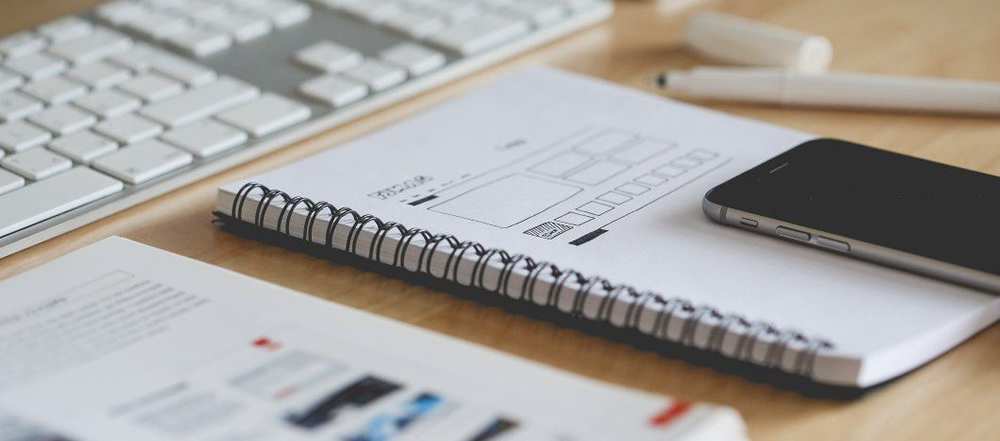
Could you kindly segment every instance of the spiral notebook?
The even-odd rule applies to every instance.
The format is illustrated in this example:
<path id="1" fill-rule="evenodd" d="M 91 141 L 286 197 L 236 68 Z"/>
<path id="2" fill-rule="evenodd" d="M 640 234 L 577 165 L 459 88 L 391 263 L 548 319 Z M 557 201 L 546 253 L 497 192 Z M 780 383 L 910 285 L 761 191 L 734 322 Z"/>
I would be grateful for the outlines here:
<path id="1" fill-rule="evenodd" d="M 716 224 L 702 215 L 701 200 L 708 189 L 813 136 L 713 112 L 557 70 L 533 68 L 504 77 L 493 84 L 370 135 L 261 176 L 227 185 L 219 189 L 216 214 L 225 225 L 261 237 L 284 236 L 286 242 L 378 263 L 408 277 L 445 283 L 462 292 L 546 311 L 569 322 L 592 324 L 595 331 L 627 336 L 695 358 L 735 362 L 735 367 L 852 392 L 878 385 L 926 363 L 1000 318 L 1000 297 Z"/>

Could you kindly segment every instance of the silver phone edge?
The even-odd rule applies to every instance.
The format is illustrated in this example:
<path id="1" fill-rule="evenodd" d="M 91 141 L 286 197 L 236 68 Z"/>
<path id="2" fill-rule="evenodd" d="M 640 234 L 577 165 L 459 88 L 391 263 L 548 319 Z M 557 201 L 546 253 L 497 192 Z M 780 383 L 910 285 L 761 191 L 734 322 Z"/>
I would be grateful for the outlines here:
<path id="1" fill-rule="evenodd" d="M 1000 294 L 1000 276 L 969 268 L 925 257 L 799 225 L 731 208 L 711 202 L 707 193 L 702 202 L 704 214 L 715 222 L 747 231 L 810 246 L 821 250 L 859 259 L 962 285 L 994 294 Z M 815 240 L 818 236 L 846 243 L 849 247 L 849 251 L 841 251 L 821 245 Z M 779 234 L 777 230 L 778 225 L 810 234 L 808 240 L 800 240 Z M 745 219 L 757 221 L 756 227 L 752 227 L 741 222 Z"/>

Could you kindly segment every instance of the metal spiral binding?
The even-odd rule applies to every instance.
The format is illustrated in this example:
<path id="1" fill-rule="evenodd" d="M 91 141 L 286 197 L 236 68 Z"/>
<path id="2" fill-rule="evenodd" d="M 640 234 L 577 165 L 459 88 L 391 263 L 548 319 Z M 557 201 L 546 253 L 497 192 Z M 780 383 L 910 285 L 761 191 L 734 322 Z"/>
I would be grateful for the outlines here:
<path id="1" fill-rule="evenodd" d="M 274 201 L 281 200 L 276 226 L 277 232 L 292 236 L 292 218 L 296 210 L 305 209 L 302 239 L 314 243 L 316 221 L 324 213 L 329 215 L 323 242 L 324 247 L 334 248 L 334 238 L 338 228 L 348 228 L 346 242 L 342 250 L 383 263 L 383 250 L 386 237 L 394 232 L 398 235 L 389 265 L 526 301 L 557 308 L 568 285 L 575 284 L 569 314 L 608 322 L 620 300 L 628 304 L 621 325 L 661 339 L 705 350 L 717 352 L 730 357 L 811 377 L 818 353 L 834 347 L 828 340 L 810 337 L 793 330 L 781 330 L 764 321 L 751 321 L 737 314 L 725 314 L 710 306 L 698 306 L 683 298 L 668 298 L 651 291 L 641 292 L 628 285 L 614 284 L 603 278 L 585 275 L 573 269 L 563 269 L 552 263 L 536 261 L 530 257 L 468 241 L 462 241 L 453 235 L 435 234 L 423 229 L 407 227 L 399 223 L 385 221 L 373 215 L 364 215 L 347 207 L 337 207 L 327 202 L 316 202 L 304 197 L 293 197 L 282 191 L 251 182 L 241 187 L 233 199 L 230 216 L 235 220 L 247 222 L 243 217 L 245 203 L 257 191 L 261 195 L 254 212 L 253 225 L 264 229 L 268 211 L 274 209 Z M 440 248 L 445 245 L 450 248 L 442 274 L 433 274 L 431 261 Z M 495 287 L 486 286 L 485 277 L 489 263 L 495 259 L 502 264 Z M 469 281 L 459 281 L 459 266 L 471 254 L 475 257 Z M 370 224 L 375 226 L 370 245 L 359 254 L 358 245 L 361 232 Z M 536 299 L 536 286 L 544 275 L 552 278 L 541 302 Z M 601 300 L 592 318 L 585 313 L 586 300 L 600 293 Z M 642 316 L 647 310 L 656 314 L 649 332 L 639 329 Z M 405 257 L 412 247 L 420 247 L 416 268 L 408 267 Z M 699 326 L 709 323 L 710 330 L 703 346 L 696 341 Z M 727 334 L 739 336 L 733 351 L 723 351 Z M 521 286 L 510 286 L 512 277 L 519 269 L 523 271 Z M 785 354 L 790 351 L 798 352 L 789 370 L 785 361 Z M 672 325 L 682 319 L 680 335 L 669 336 Z M 759 343 L 767 343 L 763 359 L 754 355 Z M 414 238 L 422 240 L 423 245 L 413 245 Z M 343 224 L 344 219 L 350 221 L 349 227 Z"/>

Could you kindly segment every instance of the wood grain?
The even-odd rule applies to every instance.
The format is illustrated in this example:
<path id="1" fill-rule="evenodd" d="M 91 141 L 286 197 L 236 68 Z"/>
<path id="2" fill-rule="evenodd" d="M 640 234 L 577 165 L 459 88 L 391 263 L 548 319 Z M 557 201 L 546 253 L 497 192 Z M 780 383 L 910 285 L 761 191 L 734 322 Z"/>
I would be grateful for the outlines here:
<path id="1" fill-rule="evenodd" d="M 221 233 L 209 222 L 216 186 L 285 164 L 402 119 L 412 113 L 470 89 L 518 66 L 545 63 L 654 92 L 649 79 L 660 70 L 709 63 L 683 50 L 678 41 L 686 13 L 669 13 L 654 2 L 620 2 L 613 20 L 527 54 L 505 64 L 211 178 L 199 182 L 0 261 L 0 278 L 7 277 L 110 235 L 119 235 L 285 286 L 609 382 L 655 392 L 728 404 L 742 412 L 755 440 L 904 440 L 927 439 L 972 440 L 995 439 L 1000 431 L 1000 350 L 1000 327 L 995 326 L 918 371 L 858 401 L 844 403 L 816 400 L 545 323 L 464 301 L 442 293 Z M 995 0 L 745 0 L 705 2 L 699 7 L 723 10 L 828 36 L 836 47 L 835 69 L 892 74 L 927 75 L 1000 81 L 1000 11 Z M 1000 124 L 997 119 L 909 114 L 792 109 L 729 104 L 703 103 L 715 109 L 815 133 L 853 140 L 952 164 L 1000 175 Z M 12 32 L 99 3 L 93 0 L 6 0 L 0 33 Z"/>

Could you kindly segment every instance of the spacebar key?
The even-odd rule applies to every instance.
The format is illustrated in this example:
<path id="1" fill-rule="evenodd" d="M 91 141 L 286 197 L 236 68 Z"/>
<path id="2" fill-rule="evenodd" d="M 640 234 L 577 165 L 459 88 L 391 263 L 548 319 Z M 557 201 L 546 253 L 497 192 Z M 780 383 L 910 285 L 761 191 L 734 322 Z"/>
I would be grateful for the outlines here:
<path id="1" fill-rule="evenodd" d="M 78 167 L 66 172 L 0 196 L 0 237 L 4 236 L 34 224 L 120 191 L 124 188 L 122 182 L 85 167 Z"/>
<path id="2" fill-rule="evenodd" d="M 234 79 L 224 78 L 190 90 L 184 93 L 146 107 L 140 112 L 144 115 L 168 126 L 174 127 L 190 123 L 213 115 L 236 105 L 252 99 L 258 96 L 259 90 L 252 86 Z"/>

